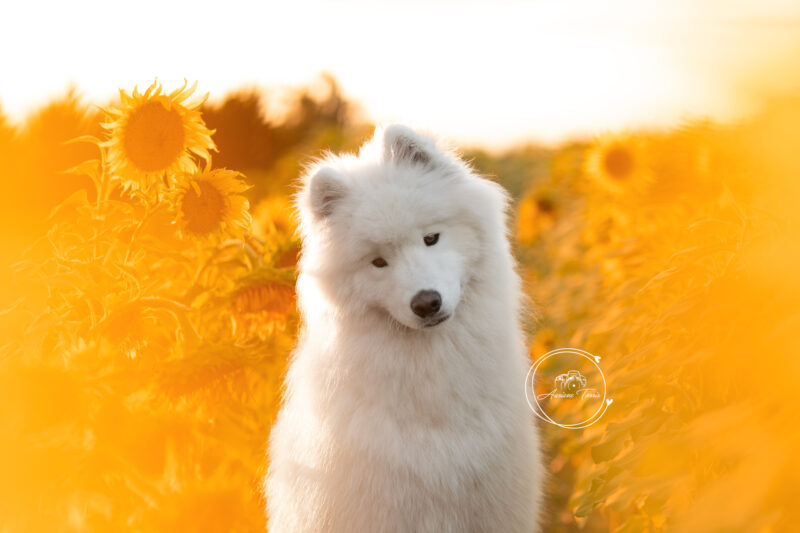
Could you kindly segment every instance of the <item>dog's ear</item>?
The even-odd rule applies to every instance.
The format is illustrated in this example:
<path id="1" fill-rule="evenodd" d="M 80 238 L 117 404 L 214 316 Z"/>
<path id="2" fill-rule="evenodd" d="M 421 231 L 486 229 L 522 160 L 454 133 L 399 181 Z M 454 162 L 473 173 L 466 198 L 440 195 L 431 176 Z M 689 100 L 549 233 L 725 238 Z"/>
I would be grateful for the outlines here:
<path id="1" fill-rule="evenodd" d="M 345 176 L 330 166 L 322 166 L 312 170 L 306 183 L 304 198 L 304 204 L 316 218 L 323 219 L 331 215 L 335 209 L 337 203 L 347 194 L 347 186 Z"/>
<path id="2" fill-rule="evenodd" d="M 433 140 L 420 134 L 405 126 L 395 124 L 387 127 L 383 133 L 383 161 L 392 161 L 399 164 L 405 164 L 425 166 L 433 166 L 436 161 L 436 148 Z"/>

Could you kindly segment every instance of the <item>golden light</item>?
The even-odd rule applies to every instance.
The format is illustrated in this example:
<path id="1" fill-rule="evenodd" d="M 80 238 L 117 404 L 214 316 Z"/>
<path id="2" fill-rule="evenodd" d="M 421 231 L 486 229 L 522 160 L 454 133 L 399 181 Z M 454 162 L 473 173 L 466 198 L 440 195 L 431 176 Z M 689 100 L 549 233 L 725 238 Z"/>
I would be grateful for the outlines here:
<path id="1" fill-rule="evenodd" d="M 292 200 L 302 166 L 325 151 L 352 152 L 370 135 L 376 122 L 399 121 L 429 129 L 452 141 L 477 170 L 509 191 L 512 244 L 524 285 L 531 359 L 559 346 L 579 347 L 601 356 L 612 402 L 601 422 L 577 431 L 543 426 L 548 480 L 543 532 L 793 531 L 800 520 L 797 502 L 800 438 L 794 401 L 800 388 L 800 242 L 796 234 L 800 224 L 800 5 L 793 1 L 702 1 L 440 2 L 381 6 L 366 1 L 254 3 L 236 0 L 223 6 L 144 0 L 122 14 L 99 0 L 48 5 L 19 2 L 6 10 L 0 117 L 0 284 L 0 531 L 265 531 L 263 480 L 269 463 L 265 446 L 281 400 L 286 368 L 304 321 L 325 321 L 333 305 L 310 277 L 297 286 L 298 268 L 315 269 L 313 253 L 303 254 Z M 302 318 L 296 308 L 297 293 L 308 295 Z M 325 413 L 309 412 L 309 423 L 319 423 Z M 73 81 L 78 89 L 55 99 Z"/>

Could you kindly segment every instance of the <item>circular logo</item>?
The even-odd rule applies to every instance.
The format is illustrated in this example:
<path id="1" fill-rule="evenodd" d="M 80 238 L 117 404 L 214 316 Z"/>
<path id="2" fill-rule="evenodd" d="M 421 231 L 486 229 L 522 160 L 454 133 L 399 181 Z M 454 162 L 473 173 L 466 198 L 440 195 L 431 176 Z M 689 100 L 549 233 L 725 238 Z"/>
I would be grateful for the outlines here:
<path id="1" fill-rule="evenodd" d="M 529 405 L 533 411 L 542 420 L 566 429 L 580 429 L 590 426 L 600 419 L 614 400 L 608 396 L 606 379 L 599 365 L 601 358 L 582 350 L 573 348 L 560 348 L 551 351 L 538 358 L 531 367 L 526 378 L 525 393 Z"/>

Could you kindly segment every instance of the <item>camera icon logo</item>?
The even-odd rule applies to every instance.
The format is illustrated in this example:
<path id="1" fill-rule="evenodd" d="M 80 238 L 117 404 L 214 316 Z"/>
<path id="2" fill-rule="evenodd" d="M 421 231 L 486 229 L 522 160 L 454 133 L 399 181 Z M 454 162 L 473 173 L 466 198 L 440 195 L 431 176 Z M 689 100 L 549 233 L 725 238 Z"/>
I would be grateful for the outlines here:
<path id="1" fill-rule="evenodd" d="M 577 370 L 569 370 L 568 372 L 557 376 L 555 380 L 555 385 L 560 393 L 574 397 L 579 392 L 584 389 L 587 383 L 587 378 Z"/>
<path id="2" fill-rule="evenodd" d="M 550 351 L 535 360 L 526 378 L 525 389 L 525 397 L 534 414 L 542 420 L 565 429 L 578 429 L 587 427 L 597 422 L 605 413 L 614 400 L 608 396 L 606 377 L 599 365 L 601 358 L 583 350 L 575 348 L 559 348 Z"/>

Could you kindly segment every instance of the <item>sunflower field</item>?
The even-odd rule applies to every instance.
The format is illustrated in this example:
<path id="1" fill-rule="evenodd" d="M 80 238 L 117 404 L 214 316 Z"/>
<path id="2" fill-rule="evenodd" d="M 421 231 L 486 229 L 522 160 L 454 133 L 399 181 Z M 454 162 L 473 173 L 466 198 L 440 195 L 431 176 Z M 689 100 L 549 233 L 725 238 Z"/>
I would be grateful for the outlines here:
<path id="1" fill-rule="evenodd" d="M 265 118 L 259 94 L 241 93 L 211 106 L 187 84 L 168 93 L 155 83 L 142 92 L 121 90 L 117 101 L 96 111 L 83 107 L 73 93 L 14 125 L 0 114 L 0 169 L 3 191 L 2 310 L 0 314 L 0 532 L 103 531 L 265 531 L 263 480 L 267 468 L 266 441 L 280 401 L 283 373 L 298 327 L 294 288 L 298 248 L 290 196 L 302 163 L 322 150 L 352 150 L 371 134 L 371 127 L 328 79 L 327 98 L 299 90 L 285 118 Z M 531 360 L 556 347 L 577 347 L 600 356 L 613 403 L 600 421 L 579 431 L 543 425 L 548 476 L 544 532 L 665 531 L 793 531 L 799 521 L 800 467 L 796 399 L 800 383 L 800 241 L 797 237 L 800 202 L 800 99 L 767 102 L 760 113 L 733 125 L 694 121 L 672 131 L 617 132 L 552 148 L 527 145 L 498 154 L 472 148 L 464 152 L 477 170 L 504 184 L 514 197 L 513 240 L 532 305 Z"/>

